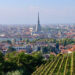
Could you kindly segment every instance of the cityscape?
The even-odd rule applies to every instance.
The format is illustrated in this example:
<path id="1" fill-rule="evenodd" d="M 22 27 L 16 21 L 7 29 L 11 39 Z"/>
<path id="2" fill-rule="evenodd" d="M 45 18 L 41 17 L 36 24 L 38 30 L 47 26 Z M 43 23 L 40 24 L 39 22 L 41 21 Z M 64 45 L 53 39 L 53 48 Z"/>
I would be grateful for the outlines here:
<path id="1" fill-rule="evenodd" d="M 50 0 L 45 1 L 45 0 L 42 2 L 40 0 L 40 4 L 37 0 L 35 1 L 31 0 L 31 1 L 26 1 L 27 3 L 27 5 L 23 5 L 22 7 L 24 6 L 25 6 L 27 14 L 25 14 L 23 10 L 23 8 L 16 8 L 20 6 L 21 6 L 20 3 L 24 4 L 25 0 L 17 2 L 16 5 L 14 1 L 10 1 L 8 0 L 8 2 L 1 1 L 2 4 L 0 8 L 1 12 L 0 14 L 1 17 L 0 20 L 0 75 L 75 75 L 75 16 L 74 11 L 75 13 L 74 6 L 75 6 L 74 3 L 75 1 L 56 1 L 48 1 Z M 32 7 L 27 10 L 29 5 L 34 5 L 36 7 L 34 8 Z M 20 9 L 19 12 L 15 10 L 15 14 L 13 13 L 15 8 Z M 73 8 L 68 9 L 68 2 Z M 3 3 L 8 6 L 4 6 L 4 8 L 2 7 Z M 5 9 L 7 9 L 6 13 L 2 11 Z M 49 9 L 49 6 L 52 6 L 52 9 Z M 11 10 L 11 8 L 13 12 L 8 13 Z M 13 15 L 15 15 L 15 18 L 13 18 Z M 39 6 L 36 8 L 37 4 Z M 65 11 L 61 11 L 62 8 L 62 10 L 66 10 Z M 59 14 L 58 16 L 57 18 L 57 14 Z M 25 22 L 23 21 L 25 18 Z M 61 7 L 61 9 L 60 10 L 59 8 Z M 8 7 L 9 5 L 10 7 L 10 8 Z M 31 16 L 29 15 L 30 13 L 31 15 Z M 54 16 L 54 17 L 51 16 L 55 15 Z M 25 17 L 26 15 L 28 17 Z M 46 5 L 44 4 L 47 3 Z M 48 4 L 50 3 L 51 5 Z M 37 8 L 40 7 L 39 9 Z M 43 9 L 41 8 L 44 7 Z M 35 16 L 36 13 L 36 18 Z M 31 2 L 31 4 L 29 3 Z M 48 11 L 47 9 L 48 7 Z M 45 12 L 44 10 L 45 8 Z M 57 10 L 58 8 L 59 10 Z M 25 15 L 24 17 L 24 13 Z M 61 15 L 62 13 L 62 17 Z M 2 17 L 1 15 L 3 15 Z M 18 18 L 17 16 L 18 14 Z M 32 18 L 34 17 L 34 19 Z M 57 3 L 54 3 L 55 2 Z M 23 14 L 20 14 L 21 13 Z M 34 13 L 34 16 L 33 15 Z"/>

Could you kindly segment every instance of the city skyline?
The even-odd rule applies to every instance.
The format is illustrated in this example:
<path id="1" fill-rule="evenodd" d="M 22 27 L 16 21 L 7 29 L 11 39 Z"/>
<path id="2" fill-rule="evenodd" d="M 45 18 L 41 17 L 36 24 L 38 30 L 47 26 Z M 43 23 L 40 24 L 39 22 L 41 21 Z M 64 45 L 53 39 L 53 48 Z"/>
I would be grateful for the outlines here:
<path id="1" fill-rule="evenodd" d="M 57 0 L 59 1 L 53 0 L 23 0 L 19 1 L 21 0 L 15 0 L 17 1 L 13 0 L 9 1 L 11 0 L 4 1 L 6 0 L 2 0 L 1 2 L 0 0 L 0 24 L 37 24 L 37 14 L 39 10 L 40 16 L 41 24 L 51 24 L 66 23 L 75 23 L 75 13 L 74 15 L 75 11 L 75 0 L 65 0 L 67 1 L 63 0 L 64 1 Z"/>

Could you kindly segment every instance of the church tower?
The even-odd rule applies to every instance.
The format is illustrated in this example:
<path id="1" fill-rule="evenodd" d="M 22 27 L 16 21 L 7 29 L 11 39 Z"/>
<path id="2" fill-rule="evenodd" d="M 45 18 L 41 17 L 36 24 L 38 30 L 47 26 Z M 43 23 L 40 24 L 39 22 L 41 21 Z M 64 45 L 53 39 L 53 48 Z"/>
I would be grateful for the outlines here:
<path id="1" fill-rule="evenodd" d="M 38 14 L 38 24 L 36 26 L 36 32 L 40 32 L 41 30 L 40 20 L 39 17 L 39 11 Z"/>

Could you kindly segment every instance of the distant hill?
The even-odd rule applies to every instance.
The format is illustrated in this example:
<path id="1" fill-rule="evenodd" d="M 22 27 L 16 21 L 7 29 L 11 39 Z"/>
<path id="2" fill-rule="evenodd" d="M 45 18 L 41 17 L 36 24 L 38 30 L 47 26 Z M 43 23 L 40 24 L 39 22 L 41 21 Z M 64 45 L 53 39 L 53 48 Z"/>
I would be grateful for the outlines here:
<path id="1" fill-rule="evenodd" d="M 35 72 L 34 71 L 32 75 L 75 75 L 75 52 L 67 54 L 58 54 L 55 59 L 50 62 L 45 63 L 47 64 L 43 64 L 38 68 L 37 69 Z"/>

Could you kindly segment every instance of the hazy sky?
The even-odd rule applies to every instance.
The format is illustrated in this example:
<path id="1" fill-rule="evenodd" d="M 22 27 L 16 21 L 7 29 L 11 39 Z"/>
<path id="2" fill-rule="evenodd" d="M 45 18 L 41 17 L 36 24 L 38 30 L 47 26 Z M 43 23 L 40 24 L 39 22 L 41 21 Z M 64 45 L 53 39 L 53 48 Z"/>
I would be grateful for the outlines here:
<path id="1" fill-rule="evenodd" d="M 58 23 L 75 23 L 75 0 L 0 0 L 0 24 L 36 24 L 37 22 L 37 14 L 39 10 L 40 16 L 40 18 L 41 24 L 45 24 Z"/>

